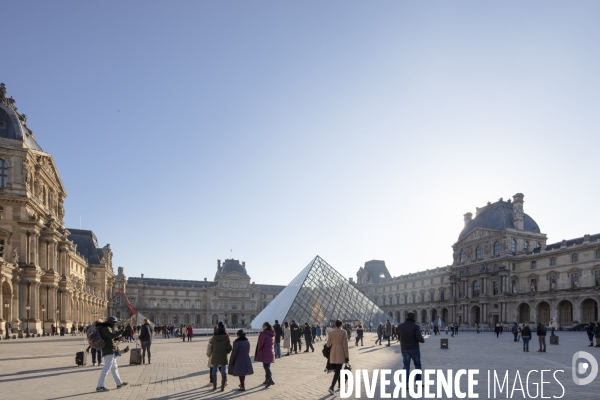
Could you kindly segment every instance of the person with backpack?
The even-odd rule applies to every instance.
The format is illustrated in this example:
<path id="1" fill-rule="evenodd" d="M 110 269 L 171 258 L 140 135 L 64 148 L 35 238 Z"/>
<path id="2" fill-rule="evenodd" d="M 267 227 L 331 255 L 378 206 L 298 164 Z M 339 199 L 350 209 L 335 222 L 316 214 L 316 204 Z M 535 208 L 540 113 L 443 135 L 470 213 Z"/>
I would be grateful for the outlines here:
<path id="1" fill-rule="evenodd" d="M 546 352 L 546 340 L 545 342 L 546 337 L 547 329 L 543 324 L 539 323 L 538 322 L 537 329 L 537 334 L 540 347 L 538 351 L 536 352 Z"/>
<path id="2" fill-rule="evenodd" d="M 128 385 L 128 382 L 123 382 L 119 375 L 116 357 L 120 356 L 121 352 L 118 347 L 118 343 L 119 339 L 122 335 L 122 331 L 114 332 L 114 328 L 117 321 L 116 317 L 112 316 L 107 318 L 106 322 L 97 322 L 96 327 L 101 337 L 105 342 L 102 353 L 106 362 L 100 374 L 96 391 L 99 392 L 106 392 L 110 390 L 104 386 L 106 377 L 111 370 L 118 389 L 127 385 Z M 128 347 L 122 352 L 125 353 L 129 350 Z"/>
<path id="3" fill-rule="evenodd" d="M 149 322 L 149 320 L 145 318 L 139 332 L 138 338 L 140 341 L 142 352 L 142 363 L 145 364 L 146 354 L 148 354 L 148 364 L 151 364 L 151 353 L 150 349 L 152 342 L 152 331 Z"/>

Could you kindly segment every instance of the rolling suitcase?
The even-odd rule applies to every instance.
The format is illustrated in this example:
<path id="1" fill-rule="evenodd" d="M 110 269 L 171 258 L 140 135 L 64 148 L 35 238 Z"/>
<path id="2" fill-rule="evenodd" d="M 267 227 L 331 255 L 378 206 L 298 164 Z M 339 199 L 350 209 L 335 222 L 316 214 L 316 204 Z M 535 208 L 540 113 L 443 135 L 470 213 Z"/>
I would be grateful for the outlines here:
<path id="1" fill-rule="evenodd" d="M 87 363 L 87 354 L 85 351 L 81 351 L 76 353 L 75 361 L 77 366 L 85 366 Z"/>
<path id="2" fill-rule="evenodd" d="M 132 365 L 141 365 L 142 361 L 141 350 L 141 348 L 137 347 L 137 341 L 136 343 L 136 348 L 130 350 L 130 360 L 129 364 Z"/>

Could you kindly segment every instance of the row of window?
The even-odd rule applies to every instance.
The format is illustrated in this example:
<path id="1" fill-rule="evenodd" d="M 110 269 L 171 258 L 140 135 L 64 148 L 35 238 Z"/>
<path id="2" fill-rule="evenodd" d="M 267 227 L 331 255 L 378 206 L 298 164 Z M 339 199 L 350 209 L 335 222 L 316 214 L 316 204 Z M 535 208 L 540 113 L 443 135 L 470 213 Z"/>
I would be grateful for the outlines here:
<path id="1" fill-rule="evenodd" d="M 162 308 L 171 308 L 171 304 L 166 301 L 168 300 L 163 300 L 159 303 L 156 301 L 151 300 L 147 303 L 149 308 L 154 308 L 159 306 L 160 304 Z M 191 301 L 187 300 L 181 303 L 181 308 L 188 309 L 192 309 Z M 179 308 L 180 304 L 178 300 L 174 300 L 172 303 L 172 308 Z M 195 309 L 201 309 L 201 301 L 195 301 Z M 135 299 L 132 299 L 132 303 L 135 303 Z"/>
<path id="2" fill-rule="evenodd" d="M 500 242 L 495 240 L 493 247 L 493 256 L 500 256 L 501 250 Z M 483 249 L 481 245 L 477 245 L 475 252 L 476 260 L 479 260 L 483 259 Z M 460 262 L 463 263 L 467 261 L 467 254 L 464 249 L 460 251 Z M 513 238 L 511 241 L 511 252 L 516 254 L 517 248 L 517 241 Z M 523 252 L 528 252 L 530 246 L 529 241 L 525 241 L 523 247 Z M 541 247 L 541 243 L 537 242 L 537 247 Z"/>
<path id="3" fill-rule="evenodd" d="M 578 253 L 574 253 L 572 254 L 571 255 L 571 263 L 575 263 L 579 262 L 579 255 Z M 551 257 L 550 260 L 550 266 L 555 266 L 557 261 L 557 257 Z M 536 269 L 537 267 L 537 260 L 535 260 L 531 262 L 531 269 Z M 596 259 L 600 259 L 600 249 L 595 250 L 595 257 Z"/>
<path id="4" fill-rule="evenodd" d="M 382 288 L 383 292 L 390 291 L 394 290 L 390 287 L 392 286 L 388 287 L 387 286 Z M 442 285 L 445 281 L 445 280 L 444 276 L 440 276 L 440 282 Z M 413 282 L 410 282 L 411 287 L 414 288 L 416 287 L 416 281 L 411 281 Z M 425 287 L 425 279 L 421 279 L 421 287 Z M 432 285 L 434 284 L 434 278 L 430 278 L 429 280 L 429 284 Z M 406 282 L 404 284 L 404 289 L 407 289 L 409 284 L 410 283 Z M 397 284 L 395 288 L 396 290 L 400 290 L 400 284 Z M 376 288 L 372 288 L 373 292 L 377 290 Z"/>

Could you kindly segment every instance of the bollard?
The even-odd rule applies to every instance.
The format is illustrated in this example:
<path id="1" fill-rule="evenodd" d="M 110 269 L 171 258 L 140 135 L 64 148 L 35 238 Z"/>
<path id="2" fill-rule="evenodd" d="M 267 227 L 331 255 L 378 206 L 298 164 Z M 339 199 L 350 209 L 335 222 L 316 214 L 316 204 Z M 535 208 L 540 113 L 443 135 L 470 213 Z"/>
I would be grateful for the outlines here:
<path id="1" fill-rule="evenodd" d="M 449 343 L 448 338 L 441 338 L 441 349 L 448 349 L 449 347 L 448 348 Z"/>

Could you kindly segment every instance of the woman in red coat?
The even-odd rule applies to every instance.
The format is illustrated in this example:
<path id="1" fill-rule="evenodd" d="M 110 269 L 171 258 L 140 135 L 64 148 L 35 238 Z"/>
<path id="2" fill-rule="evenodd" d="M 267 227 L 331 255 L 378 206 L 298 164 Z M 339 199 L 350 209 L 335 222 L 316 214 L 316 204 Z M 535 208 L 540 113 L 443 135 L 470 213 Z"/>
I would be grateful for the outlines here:
<path id="1" fill-rule="evenodd" d="M 191 325 L 188 325 L 187 330 L 187 335 L 188 341 L 191 341 L 193 336 L 193 329 Z"/>
<path id="2" fill-rule="evenodd" d="M 270 364 L 274 362 L 275 358 L 274 346 L 275 340 L 275 333 L 270 323 L 266 322 L 262 325 L 262 331 L 258 339 L 255 356 L 255 362 L 262 362 L 265 370 L 266 377 L 265 382 L 267 388 L 275 383 L 272 379 L 272 374 L 270 368 Z"/>

